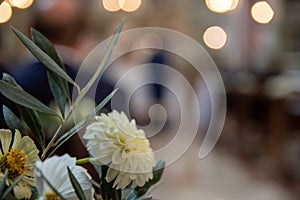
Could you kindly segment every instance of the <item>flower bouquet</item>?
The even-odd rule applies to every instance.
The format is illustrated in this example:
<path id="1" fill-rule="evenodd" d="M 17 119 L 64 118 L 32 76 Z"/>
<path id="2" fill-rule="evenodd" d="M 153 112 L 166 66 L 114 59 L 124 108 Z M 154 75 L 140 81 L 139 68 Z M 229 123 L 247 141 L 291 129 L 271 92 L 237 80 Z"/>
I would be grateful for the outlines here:
<path id="1" fill-rule="evenodd" d="M 14 104 L 18 111 L 18 115 L 7 107 L 3 106 L 3 113 L 5 121 L 9 129 L 0 129 L 0 199 L 37 199 L 54 200 L 73 199 L 88 200 L 92 199 L 115 200 L 151 199 L 149 192 L 151 187 L 159 181 L 164 169 L 164 161 L 155 161 L 153 152 L 143 130 L 137 128 L 134 120 L 130 121 L 124 113 L 114 110 L 109 114 L 99 113 L 103 106 L 109 102 L 116 90 L 110 94 L 90 113 L 77 123 L 69 123 L 71 118 L 87 93 L 96 80 L 107 61 L 120 34 L 123 24 L 123 20 L 114 34 L 96 71 L 86 85 L 82 89 L 65 71 L 64 65 L 54 47 L 48 39 L 35 29 L 31 30 L 32 41 L 16 29 L 12 28 L 17 37 L 44 66 L 47 71 L 49 85 L 58 109 L 55 110 L 45 105 L 22 89 L 11 75 L 5 73 L 0 81 L 0 92 Z M 72 157 L 67 154 L 57 156 L 55 151 L 73 136 L 84 129 L 83 138 L 86 142 L 86 148 L 91 157 L 83 158 Z M 46 132 L 41 122 L 41 116 L 51 116 L 57 119 L 58 125 L 53 133 Z M 85 168 L 80 165 L 91 162 L 102 181 L 95 181 Z M 69 84 L 74 87 L 78 94 L 76 98 L 71 99 Z M 48 119 L 48 123 L 53 122 Z"/>

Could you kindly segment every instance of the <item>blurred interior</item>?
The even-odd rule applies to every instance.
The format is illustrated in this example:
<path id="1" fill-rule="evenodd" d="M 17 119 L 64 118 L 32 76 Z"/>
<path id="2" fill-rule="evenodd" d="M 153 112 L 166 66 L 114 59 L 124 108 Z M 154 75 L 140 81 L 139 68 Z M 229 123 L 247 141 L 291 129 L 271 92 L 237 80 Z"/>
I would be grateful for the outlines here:
<path id="1" fill-rule="evenodd" d="M 222 76 L 226 90 L 227 108 L 225 124 L 220 138 L 214 149 L 205 159 L 199 160 L 198 153 L 206 126 L 200 127 L 197 136 L 189 149 L 180 158 L 166 169 L 161 184 L 153 193 L 154 199 L 227 200 L 235 199 L 268 200 L 296 200 L 300 198 L 300 59 L 300 0 L 270 0 L 266 1 L 272 10 L 263 10 L 262 17 L 271 16 L 269 20 L 259 22 L 251 11 L 253 5 L 259 1 L 255 0 L 235 0 L 236 6 L 222 10 L 222 6 L 216 11 L 208 7 L 219 1 L 181 0 L 144 0 L 136 9 L 130 10 L 135 0 L 124 1 L 122 10 L 111 0 L 107 3 L 103 0 L 65 0 L 57 5 L 50 0 L 35 0 L 29 8 L 24 9 L 12 8 L 12 15 L 9 21 L 0 24 L 0 64 L 5 72 L 12 73 L 32 59 L 29 52 L 16 38 L 9 27 L 13 26 L 29 36 L 31 26 L 42 32 L 62 49 L 66 46 L 73 51 L 62 51 L 62 57 L 71 65 L 79 67 L 83 60 L 97 44 L 111 36 L 116 26 L 125 17 L 124 30 L 145 27 L 161 27 L 171 29 L 185 34 L 197 41 L 208 53 L 216 64 Z M 172 117 L 157 135 L 151 139 L 154 149 L 164 145 L 173 138 L 172 132 L 178 128 L 178 119 L 176 107 L 166 111 Z M 155 58 L 149 56 L 154 52 L 139 51 L 128 53 L 115 62 L 111 69 L 118 70 L 116 65 L 124 65 L 126 70 Z M 187 62 L 165 52 L 167 60 L 166 64 L 174 67 L 197 89 L 197 78 L 192 67 Z M 130 108 L 133 117 L 142 125 L 149 123 L 148 110 L 151 104 L 140 91 L 132 100 L 138 102 Z M 204 37 L 211 26 L 221 27 L 221 36 L 218 28 L 214 31 L 216 35 Z M 134 41 L 118 41 L 125 46 L 148 39 L 142 36 Z M 162 101 L 158 93 L 156 104 Z M 58 30 L 64 31 L 51 32 L 53 26 Z M 51 11 L 50 6 L 58 6 Z M 111 78 L 118 79 L 120 75 Z M 158 114 L 155 119 L 160 120 Z M 223 4 L 232 1 L 226 0 Z"/>

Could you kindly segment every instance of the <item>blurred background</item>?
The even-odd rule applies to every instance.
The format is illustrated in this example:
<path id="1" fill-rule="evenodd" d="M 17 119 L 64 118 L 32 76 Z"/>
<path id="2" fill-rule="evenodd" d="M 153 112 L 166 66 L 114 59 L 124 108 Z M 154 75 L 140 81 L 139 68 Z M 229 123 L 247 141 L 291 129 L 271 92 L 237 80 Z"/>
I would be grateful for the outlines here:
<path id="1" fill-rule="evenodd" d="M 56 46 L 66 65 L 70 67 L 69 74 L 75 74 L 82 61 L 97 44 L 111 36 L 114 29 L 125 16 L 124 30 L 143 27 L 161 27 L 171 29 L 186 34 L 202 45 L 212 58 L 220 71 L 225 85 L 227 101 L 227 111 L 225 123 L 221 137 L 212 153 L 203 160 L 198 160 L 198 153 L 204 131 L 207 127 L 207 123 L 202 123 L 194 143 L 182 157 L 166 169 L 161 185 L 153 192 L 155 199 L 235 200 L 239 199 L 264 200 L 300 200 L 300 44 L 300 0 L 269 0 L 265 1 L 249 0 L 89 0 L 4 0 L 0 6 L 0 61 L 1 71 L 11 73 L 24 88 L 34 96 L 44 96 L 40 100 L 47 104 L 51 103 L 51 98 L 43 86 L 45 75 L 36 68 L 34 59 L 26 49 L 16 38 L 9 27 L 13 26 L 29 36 L 31 27 L 35 27 L 49 38 Z M 108 93 L 120 76 L 134 66 L 144 63 L 166 64 L 175 68 L 192 84 L 195 90 L 201 90 L 204 99 L 207 94 L 203 93 L 201 81 L 195 74 L 195 70 L 185 61 L 167 52 L 147 51 L 130 52 L 117 60 L 106 74 L 102 83 L 107 90 L 100 94 L 100 99 Z M 151 103 L 165 102 L 163 90 L 158 84 L 151 88 L 146 87 L 134 97 L 134 106 L 130 109 L 139 124 L 149 124 L 148 108 Z M 150 139 L 154 148 L 159 148 L 173 138 L 172 132 L 178 125 L 178 116 L 171 114 L 177 112 L 176 103 L 167 112 L 171 117 L 157 136 Z M 134 41 L 119 41 L 124 48 L 139 42 L 159 42 L 161 38 L 142 35 Z M 156 78 L 164 79 L 153 67 Z M 144 94 L 151 91 L 152 102 Z M 205 109 L 210 106 L 210 101 L 202 103 Z M 209 117 L 209 110 L 205 114 Z"/>

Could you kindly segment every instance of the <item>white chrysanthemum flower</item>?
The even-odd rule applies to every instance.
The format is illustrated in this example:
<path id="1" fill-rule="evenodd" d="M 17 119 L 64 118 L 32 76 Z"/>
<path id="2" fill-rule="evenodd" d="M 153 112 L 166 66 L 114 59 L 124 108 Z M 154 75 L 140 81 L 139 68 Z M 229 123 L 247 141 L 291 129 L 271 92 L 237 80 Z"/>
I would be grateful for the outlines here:
<path id="1" fill-rule="evenodd" d="M 17 199 L 28 199 L 32 196 L 31 186 L 34 186 L 33 168 L 36 161 L 39 160 L 38 154 L 39 152 L 37 148 L 32 139 L 27 136 L 21 137 L 20 131 L 16 130 L 14 135 L 10 130 L 4 129 L 0 129 L 0 137 L 1 147 L 0 156 L 0 180 L 3 178 L 5 170 L 8 169 L 8 174 L 7 185 L 12 184 L 19 176 L 23 175 L 23 177 L 19 183 L 14 187 L 14 194 Z"/>
<path id="2" fill-rule="evenodd" d="M 54 192 L 50 186 L 48 185 L 46 180 L 48 180 L 51 185 L 67 200 L 74 200 L 78 199 L 74 189 L 69 178 L 67 167 L 69 167 L 71 171 L 79 183 L 85 195 L 86 199 L 93 199 L 94 191 L 91 184 L 90 177 L 85 168 L 76 165 L 76 158 L 73 158 L 66 154 L 62 156 L 54 156 L 45 160 L 42 162 L 40 161 L 36 162 L 36 167 L 34 175 L 36 183 L 36 187 L 40 196 L 39 200 L 60 199 L 58 195 Z M 41 176 L 44 175 L 45 179 Z"/>
<path id="3" fill-rule="evenodd" d="M 107 172 L 106 179 L 109 182 L 115 179 L 113 186 L 119 189 L 123 189 L 132 182 L 132 187 L 140 186 L 140 187 L 144 185 L 146 181 L 153 178 L 152 170 L 155 165 L 155 161 L 153 152 L 143 130 L 137 129 L 135 120 L 129 121 L 126 115 L 122 112 L 120 113 L 114 110 L 114 111 L 108 114 L 101 114 L 101 116 L 96 116 L 97 121 L 88 126 L 84 135 L 83 138 L 87 140 L 87 149 L 94 158 L 90 160 L 93 164 L 104 165 L 109 165 L 109 168 Z"/>

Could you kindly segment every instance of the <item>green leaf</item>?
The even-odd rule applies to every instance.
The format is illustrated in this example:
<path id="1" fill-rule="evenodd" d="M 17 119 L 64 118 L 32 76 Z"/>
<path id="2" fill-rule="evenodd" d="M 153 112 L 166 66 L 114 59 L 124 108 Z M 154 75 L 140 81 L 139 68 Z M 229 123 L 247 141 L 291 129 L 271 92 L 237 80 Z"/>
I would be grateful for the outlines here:
<path id="1" fill-rule="evenodd" d="M 101 193 L 103 200 L 120 200 L 122 199 L 121 195 L 121 189 L 115 190 L 117 189 L 113 188 L 113 181 L 112 181 L 108 183 L 105 178 L 107 173 L 108 167 L 106 165 L 102 165 L 104 166 L 101 166 L 102 175 L 101 178 L 102 182 L 101 183 Z"/>
<path id="2" fill-rule="evenodd" d="M 16 29 L 14 28 L 12 28 L 13 31 L 16 35 L 21 41 L 36 58 L 49 70 L 59 76 L 72 84 L 77 87 L 78 91 L 79 89 L 79 87 L 59 65 L 49 56 L 32 41 L 29 39 L 22 33 Z"/>
<path id="3" fill-rule="evenodd" d="M 6 198 L 16 185 L 22 180 L 23 176 L 23 175 L 19 176 L 5 191 L 1 197 L 2 199 L 6 199 Z"/>
<path id="4" fill-rule="evenodd" d="M 142 187 L 138 187 L 132 190 L 127 197 L 126 200 L 133 200 L 138 199 L 147 193 L 149 189 L 159 181 L 163 173 L 164 168 L 165 164 L 165 162 L 161 160 L 159 160 L 156 165 L 153 169 L 153 179 L 152 179 L 145 183 L 146 184 Z"/>
<path id="5" fill-rule="evenodd" d="M 64 64 L 63 63 L 54 46 L 44 35 L 37 30 L 33 28 L 31 28 L 31 34 L 33 42 L 42 50 L 49 56 L 64 70 L 65 70 Z"/>
<path id="6" fill-rule="evenodd" d="M 26 132 L 26 131 L 22 122 L 9 108 L 4 105 L 3 106 L 3 113 L 6 124 L 10 130 L 11 129 L 13 131 L 16 129 L 20 131 L 23 136 L 28 134 Z"/>
<path id="7" fill-rule="evenodd" d="M 35 138 L 39 143 L 43 150 L 45 147 L 45 137 L 39 118 L 37 112 L 33 110 L 20 105 L 17 105 L 19 111 L 21 116 L 21 118 L 27 125 L 28 126 L 35 137 Z M 16 87 L 23 91 L 24 91 L 16 82 L 14 78 L 8 74 L 3 74 L 3 80 L 6 82 L 11 84 L 11 85 Z M 8 113 L 10 113 L 10 116 L 15 116 L 12 120 L 15 120 L 10 123 L 16 123 L 19 119 L 9 110 Z M 17 127 L 15 128 L 19 130 L 21 131 L 22 134 L 26 132 L 24 126 L 23 128 L 23 132 L 22 132 L 22 128 L 21 125 L 23 125 L 22 122 L 19 123 L 20 129 Z"/>
<path id="8" fill-rule="evenodd" d="M 40 174 L 43 179 L 44 180 L 45 180 L 47 184 L 53 191 L 53 193 L 54 191 L 56 195 L 57 194 L 61 200 L 65 200 L 65 199 L 57 190 L 50 182 L 44 175 L 40 169 L 36 167 L 35 170 L 37 170 Z"/>
<path id="9" fill-rule="evenodd" d="M 8 176 L 8 169 L 5 169 L 5 170 L 4 174 L 0 183 L 0 197 L 2 197 L 5 187 L 6 183 L 6 180 Z"/>
<path id="10" fill-rule="evenodd" d="M 104 55 L 96 71 L 84 88 L 83 88 L 76 101 L 78 103 L 85 95 L 97 79 L 102 70 L 106 64 L 113 50 L 113 48 L 115 45 L 119 37 L 124 23 L 124 19 L 123 19 L 114 33 L 111 40 L 108 45 L 108 46 L 105 51 Z"/>
<path id="11" fill-rule="evenodd" d="M 84 193 L 79 183 L 76 178 L 71 171 L 69 167 L 67 167 L 69 177 L 72 185 L 78 198 L 80 199 L 78 200 L 86 200 Z"/>
<path id="12" fill-rule="evenodd" d="M 101 103 L 97 106 L 96 107 L 87 117 L 78 123 L 72 128 L 57 140 L 56 145 L 56 146 L 48 156 L 50 156 L 63 144 L 74 135 L 83 128 L 90 119 L 106 105 L 117 91 L 119 89 L 116 89 L 108 95 Z"/>
<path id="13" fill-rule="evenodd" d="M 59 118 L 59 115 L 54 111 L 45 105 L 37 99 L 20 88 L 21 87 L 11 85 L 11 84 L 6 82 L 2 80 L 0 80 L 0 92 L 6 97 L 15 103 L 31 109 L 44 113 L 51 115 L 58 116 Z"/>
<path id="14" fill-rule="evenodd" d="M 63 116 L 64 116 L 65 105 L 66 103 L 66 98 L 70 99 L 70 94 L 68 85 L 66 80 L 63 79 L 59 76 L 49 70 L 48 71 L 48 80 L 50 88 L 51 91 L 54 97 L 54 99 L 58 106 Z M 38 31 L 32 28 L 31 31 L 32 38 L 33 42 L 51 58 L 57 63 L 59 67 L 65 71 L 65 67 L 60 57 L 56 51 L 55 48 L 51 42 L 42 34 Z"/>
<path id="15" fill-rule="evenodd" d="M 22 120 L 27 124 L 35 138 L 43 149 L 45 148 L 45 135 L 40 122 L 37 112 L 33 110 L 25 108 L 26 107 L 20 106 L 18 106 Z"/>
<path id="16" fill-rule="evenodd" d="M 48 80 L 50 89 L 53 95 L 55 101 L 63 117 L 64 117 L 65 111 L 65 107 L 67 100 L 63 90 L 59 87 L 59 85 L 54 79 L 50 73 L 48 71 L 47 76 L 48 74 Z"/>

